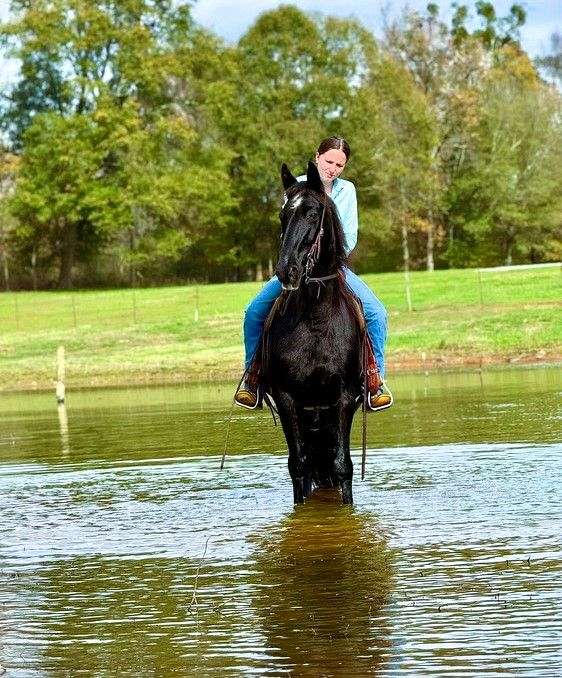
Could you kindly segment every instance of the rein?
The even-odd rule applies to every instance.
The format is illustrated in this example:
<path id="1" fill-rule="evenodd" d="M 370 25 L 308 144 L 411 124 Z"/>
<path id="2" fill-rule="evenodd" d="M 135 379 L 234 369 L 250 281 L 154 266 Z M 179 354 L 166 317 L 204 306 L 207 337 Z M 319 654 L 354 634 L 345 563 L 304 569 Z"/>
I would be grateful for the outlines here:
<path id="1" fill-rule="evenodd" d="M 318 284 L 318 296 L 320 293 L 320 287 L 325 281 L 334 279 L 338 276 L 338 272 L 324 276 L 317 277 L 313 277 L 309 275 L 313 269 L 320 255 L 321 247 L 321 241 L 324 234 L 324 221 L 327 205 L 327 200 L 325 196 L 322 197 L 323 207 L 319 230 L 307 256 L 305 279 L 306 284 L 313 282 Z"/>

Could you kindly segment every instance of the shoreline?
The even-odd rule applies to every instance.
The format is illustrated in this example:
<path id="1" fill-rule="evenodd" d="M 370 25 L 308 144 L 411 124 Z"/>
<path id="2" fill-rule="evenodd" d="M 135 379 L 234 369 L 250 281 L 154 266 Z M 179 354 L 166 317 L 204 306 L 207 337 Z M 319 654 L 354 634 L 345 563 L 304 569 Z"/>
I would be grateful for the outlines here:
<path id="1" fill-rule="evenodd" d="M 540 350 L 506 354 L 474 354 L 448 353 L 430 354 L 423 352 L 412 354 L 389 355 L 387 359 L 387 375 L 406 373 L 479 371 L 483 369 L 493 369 L 511 367 L 562 367 L 562 349 Z M 133 370 L 124 370 L 120 372 L 108 372 L 95 375 L 81 374 L 72 375 L 71 370 L 67 369 L 66 390 L 81 390 L 176 385 L 187 383 L 202 383 L 214 381 L 237 381 L 241 376 L 241 368 L 230 365 L 219 371 L 216 366 L 200 367 L 188 371 L 179 364 L 175 370 L 157 370 L 143 373 Z M 56 378 L 46 379 L 18 378 L 16 374 L 12 374 L 7 377 L 0 375 L 0 383 L 10 383 L 9 387 L 0 386 L 0 394 L 29 393 L 49 392 L 55 390 Z"/>

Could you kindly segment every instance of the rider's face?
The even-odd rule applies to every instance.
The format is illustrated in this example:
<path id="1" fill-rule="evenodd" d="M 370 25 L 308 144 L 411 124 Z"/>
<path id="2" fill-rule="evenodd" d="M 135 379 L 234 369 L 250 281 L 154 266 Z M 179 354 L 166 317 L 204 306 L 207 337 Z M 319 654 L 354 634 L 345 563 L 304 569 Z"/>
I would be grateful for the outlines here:
<path id="1" fill-rule="evenodd" d="M 331 149 L 320 155 L 316 152 L 316 163 L 322 180 L 326 182 L 331 182 L 340 175 L 345 167 L 347 160 L 345 153 L 341 150 L 337 149 Z"/>

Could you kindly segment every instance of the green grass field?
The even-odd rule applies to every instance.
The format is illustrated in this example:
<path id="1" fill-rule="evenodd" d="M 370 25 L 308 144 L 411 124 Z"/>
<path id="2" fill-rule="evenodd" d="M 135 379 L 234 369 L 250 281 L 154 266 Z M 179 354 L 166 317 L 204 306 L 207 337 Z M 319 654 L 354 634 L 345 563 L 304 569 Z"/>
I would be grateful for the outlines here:
<path id="1" fill-rule="evenodd" d="M 67 385 L 80 386 L 213 379 L 237 375 L 242 362 L 242 321 L 244 308 L 260 287 L 259 283 L 100 291 L 0 293 L 0 390 L 52 387 L 56 374 L 56 349 L 63 344 L 67 355 Z M 389 336 L 387 350 L 388 370 L 513 361 L 536 362 L 559 361 L 562 355 L 562 274 L 559 267 L 500 271 L 459 270 L 412 273 L 411 278 L 412 312 L 407 307 L 403 273 L 376 274 L 363 276 L 389 310 Z"/>

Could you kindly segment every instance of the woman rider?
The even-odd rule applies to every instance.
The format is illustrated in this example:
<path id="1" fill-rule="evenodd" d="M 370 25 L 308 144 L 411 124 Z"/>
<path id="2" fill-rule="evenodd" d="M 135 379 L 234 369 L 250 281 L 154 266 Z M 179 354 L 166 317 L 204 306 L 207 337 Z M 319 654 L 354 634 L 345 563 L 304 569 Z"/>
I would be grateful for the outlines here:
<path id="1" fill-rule="evenodd" d="M 345 167 L 351 153 L 349 145 L 343 138 L 334 136 L 325 139 L 321 142 L 315 156 L 316 163 L 326 194 L 331 197 L 335 204 L 343 227 L 346 255 L 350 254 L 357 242 L 358 218 L 355 186 L 352 182 L 339 178 Z M 384 360 L 384 349 L 387 331 L 387 315 L 384 306 L 368 287 L 349 268 L 344 267 L 346 283 L 351 290 L 360 300 L 363 307 L 368 335 L 374 352 L 369 351 L 368 384 L 368 402 L 370 409 L 375 411 L 385 409 L 391 406 L 393 402 L 392 396 L 384 382 L 385 365 Z M 246 308 L 244 324 L 245 359 L 246 375 L 236 393 L 235 402 L 240 406 L 253 409 L 259 405 L 258 386 L 259 365 L 253 359 L 259 345 L 264 323 L 274 302 L 281 293 L 283 287 L 275 275 L 262 289 Z M 299 176 L 298 181 L 305 181 L 307 176 Z"/>

